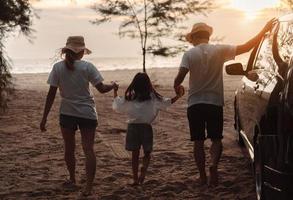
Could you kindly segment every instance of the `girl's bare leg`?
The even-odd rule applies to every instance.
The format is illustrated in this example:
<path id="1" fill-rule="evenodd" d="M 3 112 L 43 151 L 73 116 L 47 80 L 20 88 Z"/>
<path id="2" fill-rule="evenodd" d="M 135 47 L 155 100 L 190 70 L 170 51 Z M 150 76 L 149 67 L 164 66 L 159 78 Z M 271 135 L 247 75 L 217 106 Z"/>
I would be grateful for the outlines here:
<path id="1" fill-rule="evenodd" d="M 94 179 L 96 171 L 96 158 L 94 150 L 94 147 L 95 129 L 80 129 L 81 133 L 82 145 L 83 149 L 86 159 L 86 174 L 87 178 L 86 185 L 84 192 L 84 194 L 90 194 L 92 190 L 93 184 Z"/>
<path id="2" fill-rule="evenodd" d="M 70 181 L 75 184 L 76 183 L 75 174 L 75 167 L 76 163 L 75 156 L 75 131 L 70 129 L 62 128 L 61 126 L 61 130 L 64 142 L 65 150 L 64 157 L 70 177 Z"/>
<path id="3" fill-rule="evenodd" d="M 133 185 L 137 185 L 138 183 L 138 175 L 139 161 L 139 157 L 140 151 L 138 150 L 134 150 L 136 151 L 132 151 L 132 163 L 133 179 Z"/>
<path id="4" fill-rule="evenodd" d="M 150 161 L 151 157 L 151 152 L 144 152 L 143 162 L 143 166 L 141 168 L 141 173 L 139 179 L 139 183 L 142 184 L 143 184 L 146 174 Z"/>

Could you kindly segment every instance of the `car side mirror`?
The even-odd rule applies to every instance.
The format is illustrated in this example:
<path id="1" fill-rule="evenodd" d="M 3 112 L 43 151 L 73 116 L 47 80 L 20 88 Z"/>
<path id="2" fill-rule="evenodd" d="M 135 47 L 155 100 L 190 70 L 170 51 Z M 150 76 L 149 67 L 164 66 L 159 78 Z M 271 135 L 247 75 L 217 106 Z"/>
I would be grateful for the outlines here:
<path id="1" fill-rule="evenodd" d="M 230 75 L 246 75 L 246 73 L 243 69 L 243 67 L 241 63 L 233 63 L 235 64 L 230 64 L 226 66 L 226 73 Z"/>

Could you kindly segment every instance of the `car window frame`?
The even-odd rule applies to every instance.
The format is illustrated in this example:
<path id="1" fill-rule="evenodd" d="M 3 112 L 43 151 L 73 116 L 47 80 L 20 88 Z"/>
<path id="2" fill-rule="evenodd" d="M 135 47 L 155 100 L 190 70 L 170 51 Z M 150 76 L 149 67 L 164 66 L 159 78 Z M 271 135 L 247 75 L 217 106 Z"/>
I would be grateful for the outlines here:
<path id="1" fill-rule="evenodd" d="M 284 47 L 281 47 L 279 39 L 280 30 L 278 32 L 278 36 L 276 37 L 278 37 L 277 41 L 279 49 L 278 49 L 280 57 L 281 57 L 283 61 L 288 63 L 289 65 L 290 56 L 292 56 L 293 52 L 293 50 L 291 54 L 292 55 L 285 55 L 288 57 L 286 58 L 282 55 L 281 54 L 282 50 L 280 50 Z M 281 20 L 279 21 L 280 29 L 282 25 L 286 23 L 287 24 L 291 24 L 289 23 L 293 24 L 293 20 L 288 20 L 290 21 L 284 20 L 283 21 Z"/>
<path id="2" fill-rule="evenodd" d="M 260 69 L 255 69 L 256 62 L 261 50 L 263 46 L 263 44 L 265 40 L 266 39 L 270 39 L 268 38 L 272 37 L 273 34 L 271 33 L 267 34 L 265 34 L 262 38 L 260 44 L 258 48 L 257 53 L 254 59 L 252 66 L 252 70 L 258 70 Z M 273 59 L 275 62 L 274 56 Z M 273 51 L 272 47 L 271 50 Z"/>
<path id="3" fill-rule="evenodd" d="M 262 38 L 257 44 L 254 48 L 251 54 L 250 55 L 247 65 L 246 72 L 246 74 L 251 71 L 255 69 L 253 69 L 255 62 L 255 61 L 257 57 L 257 55 L 258 55 L 261 48 L 262 42 L 263 44 L 264 37 L 262 37 Z"/>

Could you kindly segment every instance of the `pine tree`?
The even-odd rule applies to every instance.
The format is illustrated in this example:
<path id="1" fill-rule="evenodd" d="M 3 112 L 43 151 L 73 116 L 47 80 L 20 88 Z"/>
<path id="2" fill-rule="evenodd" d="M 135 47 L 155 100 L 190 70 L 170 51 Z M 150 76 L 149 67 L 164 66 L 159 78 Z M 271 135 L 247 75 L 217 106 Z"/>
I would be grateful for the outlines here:
<path id="1" fill-rule="evenodd" d="M 12 78 L 9 69 L 9 63 L 7 58 L 4 52 L 5 47 L 3 45 L 3 41 L 6 36 L 10 33 L 16 30 L 20 31 L 26 35 L 29 35 L 31 31 L 30 27 L 31 23 L 32 9 L 30 5 L 29 0 L 1 0 L 0 3 L 0 111 L 4 111 L 7 106 L 7 95 L 11 92 L 13 87 L 11 79 Z"/>
<path id="2" fill-rule="evenodd" d="M 196 0 L 198 1 L 190 0 L 104 0 L 96 4 L 93 8 L 99 16 L 93 23 L 98 25 L 115 19 L 122 20 L 119 29 L 119 37 L 139 38 L 143 60 L 143 71 L 145 72 L 146 62 L 146 54 L 150 53 L 157 56 L 173 56 L 185 49 L 185 47 L 182 43 L 178 43 L 167 46 L 162 43 L 168 38 L 177 41 L 182 40 L 182 33 L 186 32 L 186 27 L 182 26 L 182 22 L 188 19 L 191 15 L 200 14 L 206 15 L 212 8 L 212 0 Z"/>

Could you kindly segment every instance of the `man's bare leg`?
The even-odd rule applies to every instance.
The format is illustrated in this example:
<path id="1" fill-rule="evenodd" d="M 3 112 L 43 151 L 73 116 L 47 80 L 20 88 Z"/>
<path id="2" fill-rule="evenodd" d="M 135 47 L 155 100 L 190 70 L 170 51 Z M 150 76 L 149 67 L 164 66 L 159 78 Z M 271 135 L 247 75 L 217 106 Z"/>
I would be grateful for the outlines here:
<path id="1" fill-rule="evenodd" d="M 206 184 L 207 182 L 207 178 L 205 170 L 205 157 L 204 144 L 204 140 L 196 140 L 194 143 L 194 155 L 195 161 L 199 171 L 200 175 L 200 183 L 202 184 Z"/>
<path id="2" fill-rule="evenodd" d="M 212 142 L 211 149 L 210 147 L 211 161 L 212 165 L 211 165 L 209 169 L 210 169 L 210 185 L 214 186 L 218 185 L 218 165 L 222 152 L 223 148 L 222 141 L 221 139 L 213 139 Z"/>

